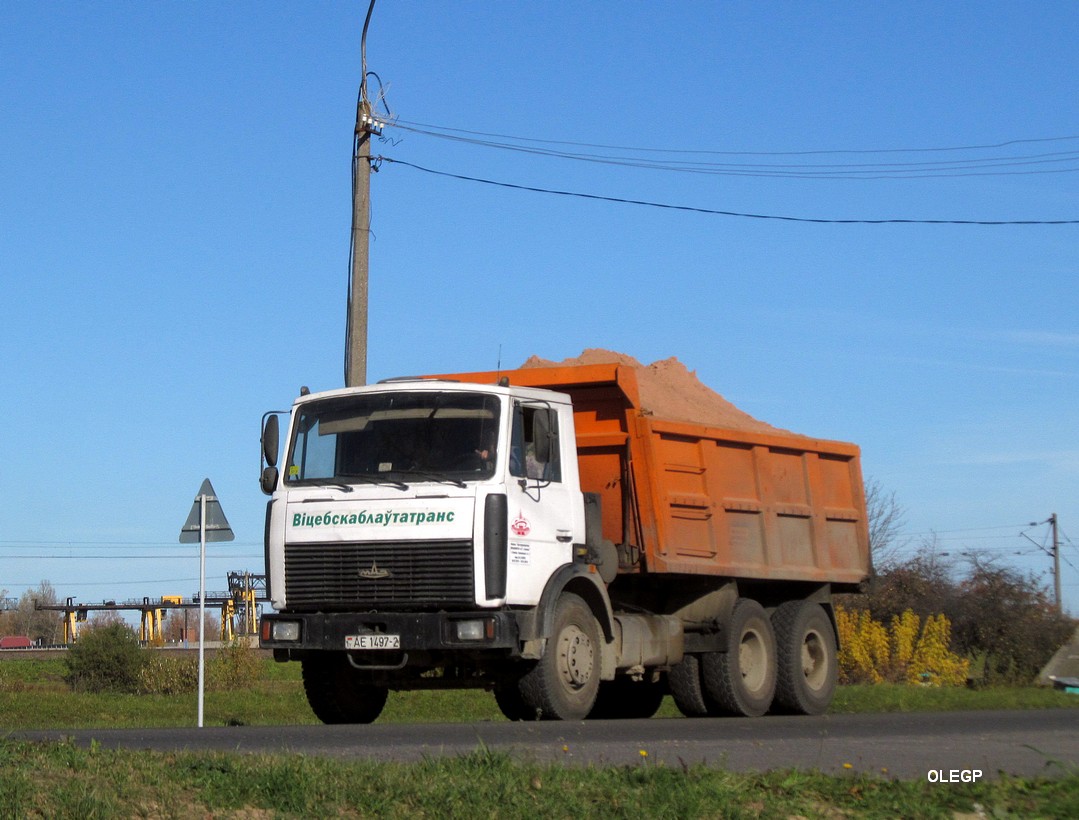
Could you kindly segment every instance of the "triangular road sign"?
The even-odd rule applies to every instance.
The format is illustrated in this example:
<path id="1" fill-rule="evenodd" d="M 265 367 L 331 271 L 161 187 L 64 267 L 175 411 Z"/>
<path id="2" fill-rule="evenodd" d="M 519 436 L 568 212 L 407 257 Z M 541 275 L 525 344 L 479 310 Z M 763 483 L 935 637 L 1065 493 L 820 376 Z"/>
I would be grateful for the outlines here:
<path id="1" fill-rule="evenodd" d="M 202 484 L 186 521 L 181 530 L 179 541 L 183 543 L 200 543 L 201 500 L 205 495 L 205 540 L 209 542 L 234 541 L 234 534 L 226 518 L 218 498 L 209 480 L 205 479 Z"/>

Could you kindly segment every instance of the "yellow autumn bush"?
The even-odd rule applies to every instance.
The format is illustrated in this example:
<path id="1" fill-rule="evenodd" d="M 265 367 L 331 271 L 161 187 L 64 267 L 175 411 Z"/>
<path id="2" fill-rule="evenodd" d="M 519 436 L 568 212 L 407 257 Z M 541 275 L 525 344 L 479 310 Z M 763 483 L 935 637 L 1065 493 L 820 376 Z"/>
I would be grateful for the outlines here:
<path id="1" fill-rule="evenodd" d="M 899 616 L 892 616 L 889 641 L 891 651 L 889 677 L 896 678 L 905 677 L 905 673 L 914 657 L 919 637 L 920 619 L 913 611 L 908 609 Z"/>
<path id="2" fill-rule="evenodd" d="M 839 659 L 839 678 L 841 683 L 876 683 L 885 682 L 957 686 L 965 684 L 970 662 L 950 651 L 950 623 L 944 615 L 931 615 L 923 622 L 911 609 L 893 618 L 889 628 L 872 618 L 868 611 L 850 611 L 836 606 L 835 611 L 840 642 Z"/>
<path id="3" fill-rule="evenodd" d="M 839 678 L 841 683 L 881 683 L 884 679 L 882 671 L 888 667 L 889 649 L 887 632 L 881 624 L 873 619 L 867 611 L 849 611 L 836 606 L 835 610 L 840 644 L 839 659 Z"/>
<path id="4" fill-rule="evenodd" d="M 965 684 L 969 670 L 970 661 L 951 652 L 949 648 L 951 626 L 949 620 L 942 614 L 927 617 L 922 634 L 906 672 L 907 683 L 921 683 L 948 686 L 960 686 Z"/>

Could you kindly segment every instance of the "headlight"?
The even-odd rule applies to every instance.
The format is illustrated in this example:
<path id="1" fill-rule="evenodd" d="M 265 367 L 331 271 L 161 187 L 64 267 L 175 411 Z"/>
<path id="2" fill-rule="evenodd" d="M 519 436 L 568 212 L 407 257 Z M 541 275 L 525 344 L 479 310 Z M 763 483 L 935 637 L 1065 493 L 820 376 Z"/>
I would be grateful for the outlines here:
<path id="1" fill-rule="evenodd" d="M 282 641 L 293 642 L 300 640 L 301 626 L 300 622 L 288 621 L 270 621 L 269 638 L 274 641 Z"/>
<path id="2" fill-rule="evenodd" d="M 487 620 L 468 620 L 466 621 L 458 621 L 454 623 L 455 629 L 456 639 L 460 641 L 474 641 L 483 640 L 485 636 Z"/>

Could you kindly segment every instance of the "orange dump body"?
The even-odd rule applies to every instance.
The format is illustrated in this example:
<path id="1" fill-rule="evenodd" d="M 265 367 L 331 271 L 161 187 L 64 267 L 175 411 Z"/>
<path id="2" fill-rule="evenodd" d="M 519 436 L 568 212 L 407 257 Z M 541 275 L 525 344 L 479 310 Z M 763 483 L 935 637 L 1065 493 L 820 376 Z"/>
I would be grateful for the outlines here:
<path id="1" fill-rule="evenodd" d="M 582 490 L 601 496 L 603 536 L 616 544 L 628 544 L 636 560 L 620 572 L 709 574 L 740 578 L 821 582 L 853 586 L 867 579 L 870 565 L 867 522 L 858 446 L 779 432 L 750 432 L 661 419 L 642 413 L 634 368 L 616 364 L 604 364 L 454 375 L 447 378 L 488 384 L 507 376 L 511 385 L 548 388 L 572 396 Z"/>

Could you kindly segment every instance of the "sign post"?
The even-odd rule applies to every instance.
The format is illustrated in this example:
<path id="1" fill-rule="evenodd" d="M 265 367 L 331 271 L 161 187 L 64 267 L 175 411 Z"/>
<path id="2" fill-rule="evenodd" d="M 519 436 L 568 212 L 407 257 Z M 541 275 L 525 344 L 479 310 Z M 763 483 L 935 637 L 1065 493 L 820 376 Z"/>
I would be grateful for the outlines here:
<path id="1" fill-rule="evenodd" d="M 181 530 L 179 541 L 183 543 L 193 543 L 197 540 L 200 544 L 199 641 L 198 686 L 198 727 L 203 728 L 205 665 L 204 657 L 205 631 L 205 546 L 207 541 L 217 542 L 234 540 L 234 534 L 224 514 L 223 510 L 209 479 L 205 479 L 202 484 L 186 521 Z"/>

